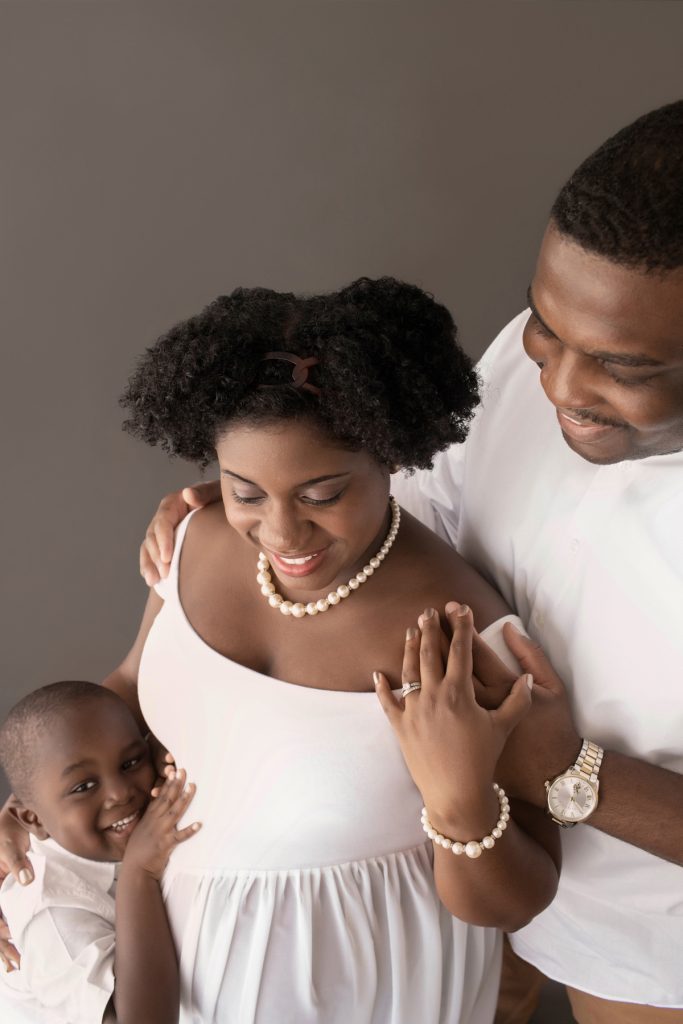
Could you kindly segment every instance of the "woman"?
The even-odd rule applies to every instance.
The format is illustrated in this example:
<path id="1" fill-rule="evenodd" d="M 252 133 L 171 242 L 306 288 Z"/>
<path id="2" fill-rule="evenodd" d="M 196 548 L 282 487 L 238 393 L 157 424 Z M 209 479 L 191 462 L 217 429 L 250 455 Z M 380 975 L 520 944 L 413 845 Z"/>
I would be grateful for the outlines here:
<path id="1" fill-rule="evenodd" d="M 198 783 L 193 815 L 204 822 L 197 839 L 175 852 L 163 891 L 180 954 L 183 1022 L 398 1024 L 491 1021 L 496 1000 L 500 950 L 499 928 L 518 928 L 551 901 L 557 882 L 555 840 L 542 815 L 513 806 L 493 787 L 495 766 L 507 735 L 529 704 L 527 680 L 522 678 L 497 712 L 485 712 L 474 700 L 471 660 L 472 627 L 494 636 L 508 611 L 502 600 L 455 552 L 400 509 L 389 496 L 390 471 L 429 465 L 436 451 L 463 437 L 477 398 L 475 373 L 455 342 L 456 330 L 448 312 L 418 289 L 392 280 L 360 280 L 337 294 L 304 300 L 260 289 L 238 290 L 172 330 L 145 353 L 122 398 L 130 433 L 201 465 L 218 458 L 224 501 L 193 514 L 179 527 L 170 574 L 151 594 L 135 645 L 106 683 L 121 694 Z M 465 604 L 448 605 L 453 640 L 444 672 L 438 614 L 454 593 Z M 389 723 L 372 693 L 373 674 Z M 390 690 L 403 677 L 404 699 Z"/>

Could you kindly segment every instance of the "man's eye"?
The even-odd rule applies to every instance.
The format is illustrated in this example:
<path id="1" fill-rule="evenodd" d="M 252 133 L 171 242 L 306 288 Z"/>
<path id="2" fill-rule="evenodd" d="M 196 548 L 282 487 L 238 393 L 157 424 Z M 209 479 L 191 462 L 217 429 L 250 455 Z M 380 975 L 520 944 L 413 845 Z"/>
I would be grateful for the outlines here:
<path id="1" fill-rule="evenodd" d="M 628 387 L 635 387 L 647 384 L 653 380 L 653 375 L 642 377 L 626 377 L 621 375 L 613 369 L 613 364 L 602 362 L 602 363 L 611 379 L 621 385 Z"/>

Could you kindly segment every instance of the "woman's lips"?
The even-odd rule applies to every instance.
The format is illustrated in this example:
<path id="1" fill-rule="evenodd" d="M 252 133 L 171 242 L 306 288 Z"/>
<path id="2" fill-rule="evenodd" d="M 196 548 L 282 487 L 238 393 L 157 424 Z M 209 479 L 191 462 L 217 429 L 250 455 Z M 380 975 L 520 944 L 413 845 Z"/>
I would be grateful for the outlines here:
<path id="1" fill-rule="evenodd" d="M 608 435 L 622 429 L 622 427 L 609 424 L 601 424 L 586 420 L 571 417 L 560 410 L 556 410 L 558 422 L 564 434 L 578 442 L 593 442 L 601 440 Z"/>
<path id="2" fill-rule="evenodd" d="M 278 574 L 296 578 L 304 577 L 312 574 L 319 568 L 323 561 L 327 552 L 326 548 L 309 554 L 294 556 L 285 556 L 269 551 L 267 553 L 272 566 Z"/>

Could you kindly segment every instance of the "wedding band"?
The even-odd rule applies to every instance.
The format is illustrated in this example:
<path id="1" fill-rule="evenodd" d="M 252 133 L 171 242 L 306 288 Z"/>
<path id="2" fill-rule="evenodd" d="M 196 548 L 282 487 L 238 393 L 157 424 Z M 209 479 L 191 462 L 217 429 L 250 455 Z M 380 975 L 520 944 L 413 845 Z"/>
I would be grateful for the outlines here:
<path id="1" fill-rule="evenodd" d="M 422 685 L 419 681 L 412 682 L 403 684 L 401 691 L 401 697 L 404 698 L 409 694 L 416 691 L 420 690 Z"/>

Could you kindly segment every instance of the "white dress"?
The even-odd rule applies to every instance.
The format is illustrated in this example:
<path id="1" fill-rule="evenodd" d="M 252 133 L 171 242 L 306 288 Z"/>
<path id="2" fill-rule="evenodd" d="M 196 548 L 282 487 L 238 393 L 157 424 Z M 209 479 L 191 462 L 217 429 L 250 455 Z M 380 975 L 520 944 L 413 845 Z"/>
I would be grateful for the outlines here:
<path id="1" fill-rule="evenodd" d="M 407 771 L 396 740 L 374 693 L 339 692 L 288 684 L 235 663 L 210 648 L 191 627 L 180 604 L 177 585 L 178 561 L 189 516 L 178 530 L 170 575 L 158 588 L 165 603 L 152 628 L 143 653 L 139 681 L 140 704 L 149 725 L 198 787 L 185 821 L 202 820 L 202 831 L 174 851 L 164 878 L 164 897 L 180 957 L 183 1024 L 490 1024 L 496 1003 L 500 965 L 500 937 L 496 930 L 470 926 L 454 918 L 441 906 L 434 888 L 431 847 L 420 828 L 420 796 Z"/>

